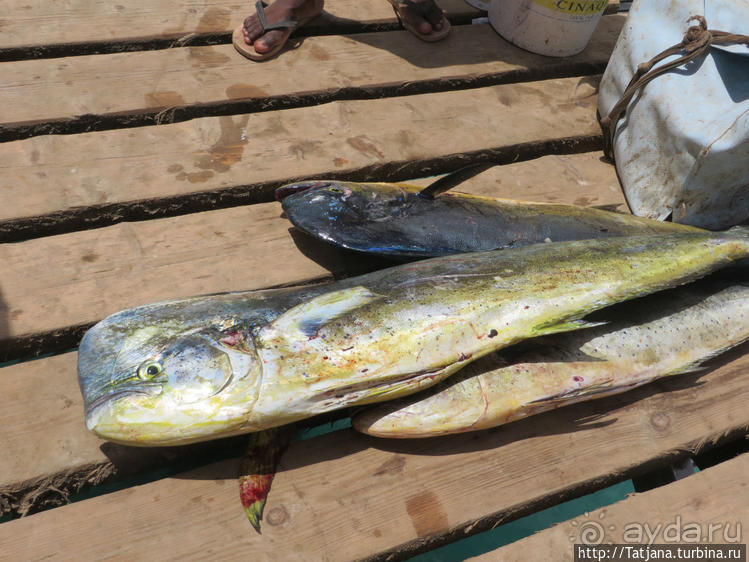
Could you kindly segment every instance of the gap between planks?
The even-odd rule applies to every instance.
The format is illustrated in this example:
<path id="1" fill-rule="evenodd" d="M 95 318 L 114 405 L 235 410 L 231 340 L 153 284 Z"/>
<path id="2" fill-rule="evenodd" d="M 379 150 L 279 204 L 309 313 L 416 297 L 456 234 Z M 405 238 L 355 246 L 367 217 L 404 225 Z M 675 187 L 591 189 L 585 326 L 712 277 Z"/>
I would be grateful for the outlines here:
<path id="1" fill-rule="evenodd" d="M 715 544 L 726 543 L 728 537 L 741 543 L 746 541 L 745 531 L 749 526 L 749 452 L 670 484 L 633 496 L 610 506 L 593 511 L 575 519 L 561 523 L 504 547 L 471 559 L 472 562 L 487 562 L 496 560 L 506 562 L 524 562 L 531 556 L 538 560 L 574 560 L 573 541 L 580 544 L 581 529 L 588 528 L 598 535 L 600 529 L 603 544 L 642 544 L 634 541 L 640 533 L 647 543 L 648 533 L 655 534 L 655 544 L 678 543 L 684 545 L 686 541 L 670 539 L 674 534 L 694 539 L 695 523 L 702 531 L 700 544 L 711 543 Z"/>
<path id="2" fill-rule="evenodd" d="M 279 203 L 268 203 L 245 209 L 217 211 L 189 217 L 149 221 L 139 230 L 127 225 L 23 244 L 7 245 L 20 253 L 2 257 L 17 263 L 28 262 L 26 268 L 14 268 L 20 275 L 12 291 L 7 278 L 1 282 L 9 318 L 23 322 L 13 330 L 41 328 L 46 320 L 50 326 L 64 326 L 71 322 L 92 322 L 117 310 L 161 299 L 224 290 L 244 290 L 293 281 L 304 282 L 333 272 L 352 271 L 354 256 L 289 233 L 290 223 L 281 217 Z M 58 474 L 71 474 L 69 488 L 75 491 L 78 482 L 87 480 L 91 465 L 97 468 L 110 461 L 98 447 L 100 442 L 85 430 L 81 416 L 82 404 L 76 380 L 75 354 L 71 353 L 0 368 L 0 424 L 3 428 L 7 454 L 0 458 L 0 490 L 4 490 L 9 504 L 26 505 L 25 497 L 35 497 L 40 485 L 52 479 L 59 490 L 69 493 Z M 461 192 L 552 202 L 590 205 L 622 203 L 623 199 L 612 166 L 601 161 L 597 153 L 549 157 L 490 169 L 462 185 Z M 187 253 L 150 280 L 142 274 L 156 268 L 161 255 L 171 255 L 183 246 Z M 46 289 L 38 285 L 47 271 L 54 272 Z M 39 351 L 50 352 L 51 344 L 38 337 Z M 373 267 L 373 259 L 359 257 L 360 266 Z M 81 334 L 77 334 L 67 349 L 77 344 Z M 15 348 L 7 347 L 5 353 L 17 352 Z"/>
<path id="3" fill-rule="evenodd" d="M 400 559 L 591 491 L 744 435 L 749 427 L 745 405 L 749 391 L 742 379 L 749 361 L 745 345 L 721 358 L 710 372 L 668 378 L 624 394 L 572 406 L 487 431 L 444 438 L 413 440 L 377 440 L 347 429 L 292 445 L 284 456 L 266 507 L 263 536 L 252 533 L 239 505 L 236 481 L 236 459 L 206 466 L 191 472 L 77 503 L 0 525 L 0 538 L 7 554 L 19 559 L 77 556 L 96 559 L 106 556 L 128 558 L 158 555 L 174 560 L 199 552 L 223 559 L 250 555 L 279 560 Z"/>
<path id="4" fill-rule="evenodd" d="M 192 47 L 155 51 L 11 62 L 0 65 L 4 80 L 0 84 L 0 141 L 6 142 L 43 134 L 71 134 L 94 130 L 164 124 L 200 117 L 254 112 L 320 104 L 342 99 L 369 99 L 480 87 L 493 84 L 602 73 L 624 20 L 620 15 L 604 16 L 585 51 L 575 56 L 562 59 L 538 56 L 515 47 L 500 38 L 488 25 L 457 26 L 446 41 L 427 45 L 405 31 L 307 38 L 302 47 L 259 65 L 251 65 L 230 46 Z"/>
<path id="5" fill-rule="evenodd" d="M 447 92 L 409 97 L 359 101 L 341 101 L 317 107 L 193 120 L 169 125 L 64 136 L 51 135 L 3 144 L 0 159 L 0 239 L 5 242 L 116 223 L 272 200 L 274 187 L 298 178 L 327 177 L 355 180 L 393 181 L 450 171 L 473 161 L 493 159 L 504 163 L 541 156 L 545 153 L 569 153 L 598 149 L 602 139 L 595 115 L 598 76 L 486 87 L 466 92 Z"/>
<path id="6" fill-rule="evenodd" d="M 55 56 L 62 56 L 150 49 L 199 44 L 203 41 L 229 43 L 232 31 L 247 16 L 254 13 L 254 4 L 227 0 L 205 0 L 191 5 L 170 0 L 151 1 L 145 0 L 129 0 L 115 7 L 107 2 L 77 2 L 65 5 L 50 4 L 32 9 L 27 0 L 6 0 L 4 18 L 0 18 L 0 27 L 3 31 L 3 42 L 0 46 L 0 61 Z M 336 34 L 370 31 L 391 30 L 397 28 L 398 24 L 390 5 L 384 0 L 365 2 L 358 0 L 327 0 L 323 14 L 298 30 L 295 35 Z M 441 0 L 440 4 L 453 23 L 468 23 L 483 13 L 461 0 Z"/>
<path id="7" fill-rule="evenodd" d="M 4 17 L 0 17 L 0 27 L 4 31 L 0 48 L 0 61 L 22 60 L 28 58 L 57 57 L 225 43 L 229 43 L 232 31 L 247 16 L 255 11 L 251 3 L 239 3 L 234 0 L 203 0 L 196 6 L 170 0 L 151 1 L 133 0 L 114 6 L 106 2 L 77 2 L 58 7 L 57 3 L 31 6 L 27 0 L 6 0 Z M 327 0 L 324 13 L 297 31 L 297 36 L 356 33 L 397 29 L 398 24 L 390 5 L 383 0 L 364 2 L 357 0 Z M 485 13 L 474 8 L 462 0 L 440 0 L 440 4 L 453 24 L 466 24 Z M 615 13 L 618 9 L 618 3 L 609 3 L 605 13 Z"/>

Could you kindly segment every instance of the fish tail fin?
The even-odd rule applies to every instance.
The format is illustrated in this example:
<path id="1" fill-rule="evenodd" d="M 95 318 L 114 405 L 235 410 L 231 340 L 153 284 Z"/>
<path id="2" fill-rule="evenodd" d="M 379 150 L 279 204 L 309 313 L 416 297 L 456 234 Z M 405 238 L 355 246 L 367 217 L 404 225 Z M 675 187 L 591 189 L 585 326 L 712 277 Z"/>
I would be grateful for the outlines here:
<path id="1" fill-rule="evenodd" d="M 239 474 L 240 497 L 243 508 L 253 528 L 259 533 L 263 512 L 280 457 L 288 445 L 293 431 L 293 426 L 284 426 L 280 428 L 273 428 L 250 434 L 247 451 L 241 462 Z"/>

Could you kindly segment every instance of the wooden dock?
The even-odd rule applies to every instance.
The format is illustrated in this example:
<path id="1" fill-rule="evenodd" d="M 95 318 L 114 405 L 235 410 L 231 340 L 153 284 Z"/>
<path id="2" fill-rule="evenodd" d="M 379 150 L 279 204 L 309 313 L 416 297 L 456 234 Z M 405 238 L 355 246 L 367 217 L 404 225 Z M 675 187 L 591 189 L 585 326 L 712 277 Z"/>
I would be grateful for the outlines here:
<path id="1" fill-rule="evenodd" d="M 597 85 L 625 18 L 620 14 L 605 14 L 586 51 L 566 60 L 536 56 L 504 42 L 487 23 L 471 24 L 482 14 L 461 0 L 440 0 L 454 25 L 447 41 L 427 45 L 399 27 L 386 1 L 328 0 L 325 14 L 303 29 L 296 48 L 265 64 L 248 61 L 234 51 L 229 36 L 251 9 L 233 0 L 29 3 L 25 0 L 5 0 L 0 17 L 0 254 L 5 265 L 0 271 L 0 382 L 0 516 L 0 558 L 11 560 L 187 559 L 244 560 L 399 560 L 720 446 L 745 440 L 749 429 L 749 347 L 742 345 L 701 373 L 660 381 L 626 394 L 569 407 L 492 430 L 448 438 L 394 442 L 338 430 L 292 444 L 284 456 L 267 505 L 262 536 L 253 532 L 240 507 L 236 479 L 243 438 L 180 447 L 140 449 L 105 443 L 85 430 L 74 350 L 85 330 L 106 315 L 135 305 L 196 294 L 323 281 L 377 268 L 378 261 L 331 249 L 292 230 L 272 196 L 276 186 L 301 178 L 335 178 L 366 181 L 415 181 L 483 160 L 503 163 L 466 183 L 464 191 L 518 199 L 596 205 L 624 203 L 613 166 L 601 159 L 602 138 L 595 119 Z M 644 512 L 665 523 L 679 515 L 698 521 L 737 521 L 749 532 L 747 454 L 683 480 L 630 498 L 610 508 L 610 521 L 638 520 Z M 483 556 L 495 560 L 571 560 L 569 533 L 560 525 Z M 81 491 L 117 484 L 123 489 L 71 503 Z"/>

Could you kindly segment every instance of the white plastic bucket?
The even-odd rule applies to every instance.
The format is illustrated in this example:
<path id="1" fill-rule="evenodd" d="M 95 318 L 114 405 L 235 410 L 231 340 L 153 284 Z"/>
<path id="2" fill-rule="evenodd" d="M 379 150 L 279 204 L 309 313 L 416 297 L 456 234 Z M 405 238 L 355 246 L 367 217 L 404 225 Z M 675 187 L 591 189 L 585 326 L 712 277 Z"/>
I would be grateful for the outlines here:
<path id="1" fill-rule="evenodd" d="M 505 39 L 522 48 L 535 53 L 550 56 L 570 56 L 581 52 L 587 44 L 607 5 L 607 0 L 492 0 L 488 13 L 490 24 Z"/>

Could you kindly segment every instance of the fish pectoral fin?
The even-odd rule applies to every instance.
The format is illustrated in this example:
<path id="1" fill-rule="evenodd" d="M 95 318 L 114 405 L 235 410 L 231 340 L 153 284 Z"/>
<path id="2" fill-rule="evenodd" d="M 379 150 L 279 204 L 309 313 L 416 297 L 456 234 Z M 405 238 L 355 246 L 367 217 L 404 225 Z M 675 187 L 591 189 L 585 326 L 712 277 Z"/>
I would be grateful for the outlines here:
<path id="1" fill-rule="evenodd" d="M 596 395 L 603 395 L 615 392 L 620 388 L 626 388 L 632 384 L 614 386 L 612 378 L 591 385 L 586 387 L 563 392 L 534 400 L 527 403 L 528 405 L 553 404 L 559 404 L 570 401 L 591 398 Z"/>
<path id="2" fill-rule="evenodd" d="M 296 306 L 284 313 L 268 326 L 292 338 L 299 333 L 309 338 L 314 336 L 323 325 L 342 315 L 383 297 L 374 293 L 362 286 L 335 291 L 318 296 Z"/>
<path id="3" fill-rule="evenodd" d="M 401 380 L 380 385 L 374 386 L 361 393 L 356 401 L 356 405 L 361 405 L 388 400 L 411 394 L 434 385 L 443 380 L 464 366 L 466 363 L 454 363 L 449 365 L 419 372 Z"/>
<path id="4" fill-rule="evenodd" d="M 428 199 L 432 199 L 438 195 L 447 191 L 467 180 L 475 176 L 492 167 L 497 166 L 497 162 L 480 162 L 467 165 L 440 178 L 430 184 L 419 192 L 420 196 Z"/>
<path id="5" fill-rule="evenodd" d="M 682 366 L 672 371 L 667 372 L 662 376 L 668 376 L 695 373 L 708 370 L 710 368 L 705 366 L 704 367 L 704 363 L 713 357 L 718 355 L 720 353 L 715 353 L 703 358 L 700 358 L 698 362 L 691 363 L 687 365 Z"/>
<path id="6" fill-rule="evenodd" d="M 534 329 L 534 336 L 544 336 L 557 333 L 596 327 L 609 323 L 604 321 L 600 322 L 591 322 L 580 319 L 576 319 L 574 320 L 570 320 L 559 323 L 544 326 Z"/>

